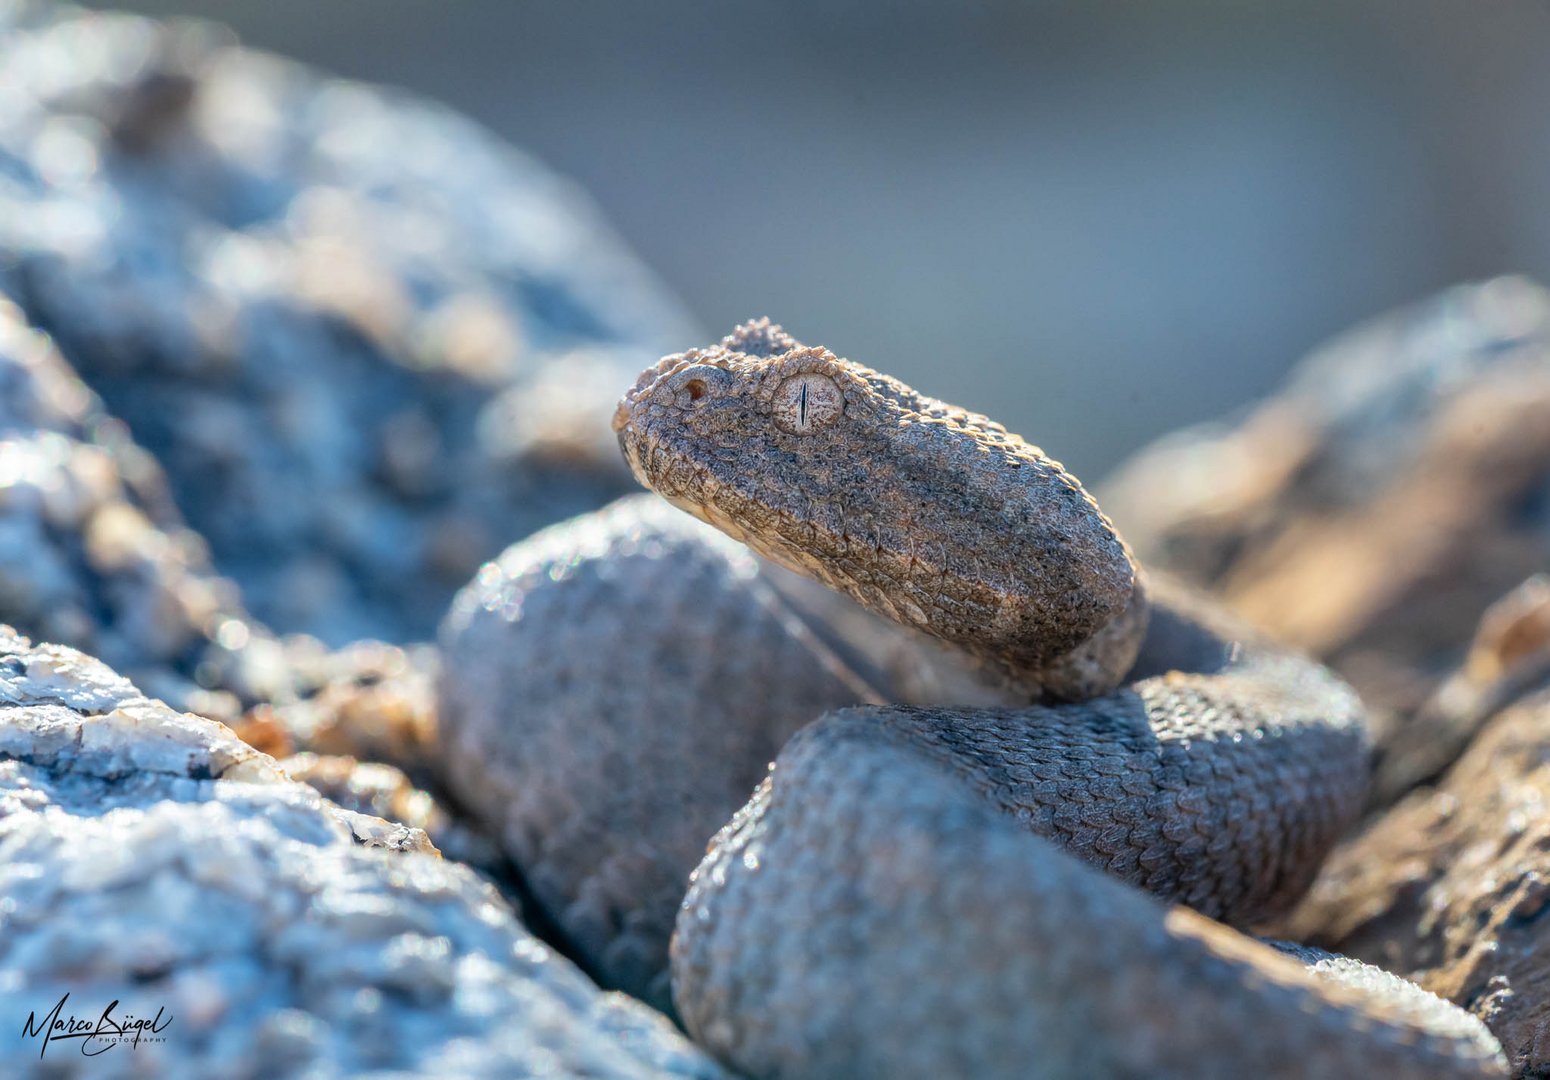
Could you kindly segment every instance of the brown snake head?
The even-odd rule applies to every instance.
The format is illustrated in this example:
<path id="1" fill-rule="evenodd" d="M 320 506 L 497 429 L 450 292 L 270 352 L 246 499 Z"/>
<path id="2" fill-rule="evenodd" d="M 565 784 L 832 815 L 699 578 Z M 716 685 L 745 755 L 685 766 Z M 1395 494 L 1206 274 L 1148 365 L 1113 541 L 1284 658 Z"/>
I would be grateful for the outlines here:
<path id="1" fill-rule="evenodd" d="M 1142 627 L 1135 564 L 1110 523 L 1075 478 L 1039 450 L 986 418 L 923 396 L 893 378 L 796 341 L 766 319 L 742 325 L 719 344 L 668 356 L 642 374 L 617 407 L 613 425 L 633 474 L 647 487 L 782 565 L 817 578 L 880 613 L 947 641 L 1032 686 L 1070 697 L 1100 692 L 1112 686 L 1126 665 L 1111 655 L 1092 663 L 1089 651 L 1132 653 Z"/>

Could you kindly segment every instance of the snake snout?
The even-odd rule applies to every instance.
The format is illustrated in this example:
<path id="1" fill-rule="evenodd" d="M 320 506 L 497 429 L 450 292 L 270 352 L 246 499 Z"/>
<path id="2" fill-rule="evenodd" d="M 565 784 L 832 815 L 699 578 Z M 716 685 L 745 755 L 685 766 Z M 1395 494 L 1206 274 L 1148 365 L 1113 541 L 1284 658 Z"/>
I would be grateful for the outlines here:
<path id="1" fill-rule="evenodd" d="M 660 380 L 661 386 L 652 394 L 655 400 L 669 399 L 681 406 L 691 405 L 727 388 L 733 383 L 733 375 L 723 368 L 708 364 L 691 364 L 670 373 Z"/>
<path id="2" fill-rule="evenodd" d="M 673 365 L 660 364 L 644 373 L 619 404 L 613 419 L 615 433 L 624 433 L 640 409 L 649 406 L 660 406 L 669 409 L 687 410 L 729 388 L 733 382 L 733 374 L 720 366 L 703 363 L 685 362 L 679 357 Z"/>
<path id="3" fill-rule="evenodd" d="M 637 378 L 633 386 L 626 391 L 616 408 L 612 423 L 615 434 L 622 434 L 629 425 L 635 405 L 639 402 L 650 400 L 657 384 L 664 374 L 682 364 L 682 356 L 667 356 L 642 372 Z"/>
<path id="4" fill-rule="evenodd" d="M 622 399 L 617 406 L 611 422 L 612 429 L 616 435 L 623 433 L 629 423 L 630 417 L 630 402 L 626 399 Z"/>

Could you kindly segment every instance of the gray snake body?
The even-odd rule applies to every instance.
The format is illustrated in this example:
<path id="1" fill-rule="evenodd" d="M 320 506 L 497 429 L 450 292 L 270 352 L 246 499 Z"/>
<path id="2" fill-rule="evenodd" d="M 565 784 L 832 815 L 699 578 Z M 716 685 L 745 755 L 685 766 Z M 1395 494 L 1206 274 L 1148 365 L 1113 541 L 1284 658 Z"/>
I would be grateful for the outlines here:
<path id="1" fill-rule="evenodd" d="M 689 1033 L 738 1069 L 757 1076 L 1478 1076 L 1502 1071 L 1500 1049 L 1475 1019 L 1387 974 L 1333 958 L 1305 964 L 1212 920 L 1244 926 L 1284 908 L 1305 889 L 1328 847 L 1359 811 L 1366 775 L 1364 718 L 1352 691 L 1319 665 L 1257 639 L 1183 591 L 1144 577 L 1107 519 L 1065 469 L 1002 428 L 758 322 L 741 327 L 719 345 L 669 357 L 641 376 L 614 420 L 627 461 L 642 483 L 777 562 L 847 593 L 868 608 L 951 645 L 1025 690 L 1033 703 L 1013 710 L 870 707 L 833 712 L 794 736 L 749 804 L 716 836 L 684 899 L 672 947 L 672 994 Z"/>

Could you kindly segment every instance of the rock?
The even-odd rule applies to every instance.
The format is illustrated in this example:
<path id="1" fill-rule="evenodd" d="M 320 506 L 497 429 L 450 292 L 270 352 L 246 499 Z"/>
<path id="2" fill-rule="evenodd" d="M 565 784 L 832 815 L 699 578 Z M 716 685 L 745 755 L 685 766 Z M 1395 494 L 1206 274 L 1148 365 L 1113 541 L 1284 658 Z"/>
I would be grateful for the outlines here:
<path id="1" fill-rule="evenodd" d="M 1550 576 L 1532 577 L 1486 611 L 1460 669 L 1443 681 L 1434 695 L 1406 724 L 1403 740 L 1390 740 L 1389 752 L 1378 760 L 1372 782 L 1371 803 L 1386 807 L 1407 792 L 1438 778 L 1462 753 L 1485 722 L 1529 688 L 1550 677 L 1550 652 L 1541 647 L 1550 637 Z"/>
<path id="2" fill-rule="evenodd" d="M 648 361 L 699 336 L 576 189 L 466 120 L 406 95 L 324 78 L 298 65 L 234 46 L 216 29 L 22 3 L 0 14 L 0 63 L 7 72 L 8 103 L 0 121 L 0 288 L 58 342 L 68 360 L 165 469 L 175 501 L 266 625 L 340 645 L 363 636 L 402 641 L 428 637 L 452 592 L 502 546 L 542 525 L 603 503 L 631 486 L 606 427 L 617 389 Z"/>
<path id="3" fill-rule="evenodd" d="M 15 306 L 0 299 L 0 620 L 90 652 L 131 674 L 155 694 L 177 705 L 231 718 L 244 703 L 295 697 L 287 649 L 247 615 L 235 586 L 215 573 L 204 540 L 182 522 L 159 465 L 81 382 L 46 337 L 28 325 Z"/>
<path id="4" fill-rule="evenodd" d="M 327 650 L 314 640 L 310 649 L 293 639 L 287 654 L 296 694 L 291 699 L 262 703 L 247 712 L 234 727 L 250 744 L 272 746 L 281 755 L 301 750 L 331 756 L 346 756 L 393 765 L 419 784 L 432 776 L 429 762 L 436 736 L 433 690 L 436 654 L 428 645 L 403 648 L 375 641 L 360 641 L 338 650 Z"/>
<path id="5" fill-rule="evenodd" d="M 99 662 L 59 646 L 35 646 L 7 630 L 0 633 L 0 889 L 6 933 L 0 937 L 0 1012 L 37 1024 L 53 1010 L 93 1021 L 115 1000 L 114 1019 L 143 1018 L 155 1025 L 137 1046 L 96 1044 L 102 1055 L 84 1058 L 82 1042 L 15 1035 L 0 1045 L 0 1072 L 35 1076 L 41 1059 L 50 1076 L 262 1077 L 393 1072 L 405 1076 L 573 1074 L 614 1077 L 719 1075 L 719 1070 L 656 1015 L 623 997 L 603 993 L 524 930 L 492 888 L 467 869 L 437 858 L 421 831 L 332 805 L 220 725 L 152 702 Z"/>
<path id="6" fill-rule="evenodd" d="M 1450 731 L 1491 716 L 1438 785 L 1409 794 L 1335 851 L 1311 894 L 1281 931 L 1394 971 L 1410 973 L 1422 986 L 1471 1010 L 1499 1037 L 1518 1076 L 1550 1075 L 1550 970 L 1543 961 L 1550 944 L 1550 822 L 1545 812 L 1550 796 L 1550 582 L 1531 580 L 1488 613 L 1465 668 L 1427 708 L 1430 715 L 1461 718 Z"/>
<path id="7" fill-rule="evenodd" d="M 510 897 L 518 888 L 512 871 L 495 842 L 467 824 L 438 802 L 431 792 L 417 786 L 398 768 L 377 762 L 364 762 L 346 755 L 327 756 L 302 751 L 280 759 L 278 765 L 291 778 L 303 782 L 340 807 L 365 815 L 382 818 L 424 832 L 433 848 L 449 859 L 475 868 Z"/>
<path id="8" fill-rule="evenodd" d="M 0 138 L 0 620 L 100 655 L 172 705 L 231 722 L 309 782 L 358 808 L 340 820 L 356 838 L 392 848 L 435 850 L 421 829 L 372 823 L 371 809 L 431 830 L 442 848 L 514 891 L 502 852 L 427 789 L 426 750 L 434 736 L 431 652 L 354 639 L 427 635 L 455 587 L 511 538 L 604 501 L 631 485 L 607 424 L 618 391 L 647 360 L 698 336 L 574 189 L 467 122 L 406 96 L 322 78 L 296 65 L 234 47 L 218 29 L 22 4 L 0 13 L 0 58 L 10 75 Z"/>
<path id="9" fill-rule="evenodd" d="M 158 463 L 78 378 L 46 336 L 27 325 L 17 307 L 0 298 L 0 621 L 86 651 L 124 671 L 148 692 L 176 706 L 235 723 L 243 716 L 250 731 L 271 712 L 310 748 L 398 762 L 421 762 L 431 733 L 430 649 L 409 650 L 365 640 L 334 652 L 302 634 L 279 639 L 247 612 L 235 583 L 216 574 L 205 540 L 183 522 Z"/>
<path id="10" fill-rule="evenodd" d="M 1346 334 L 1304 361 L 1279 393 L 1239 422 L 1214 424 L 1176 434 L 1141 452 L 1100 491 L 1100 499 L 1142 558 L 1220 593 L 1229 605 L 1276 636 L 1321 656 L 1357 687 L 1376 712 L 1379 758 L 1420 740 L 1406 734 L 1406 722 L 1460 660 L 1479 611 L 1550 559 L 1550 293 L 1523 279 L 1508 278 L 1458 288 Z"/>
<path id="11" fill-rule="evenodd" d="M 294 694 L 286 699 L 256 704 L 231 725 L 243 741 L 280 759 L 285 771 L 336 803 L 424 829 L 445 856 L 477 868 L 515 902 L 522 900 L 520 881 L 497 843 L 459 809 L 446 803 L 447 792 L 434 772 L 436 729 L 434 694 L 435 651 L 427 645 L 407 649 L 372 641 L 360 641 L 340 650 L 308 649 L 293 641 L 288 651 Z"/>

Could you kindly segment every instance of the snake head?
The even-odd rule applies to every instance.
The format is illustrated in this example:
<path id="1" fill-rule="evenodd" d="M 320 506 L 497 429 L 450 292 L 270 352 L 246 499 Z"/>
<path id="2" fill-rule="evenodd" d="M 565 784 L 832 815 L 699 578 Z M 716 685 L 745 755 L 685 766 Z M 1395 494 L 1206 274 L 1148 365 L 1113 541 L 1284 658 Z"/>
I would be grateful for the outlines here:
<path id="1" fill-rule="evenodd" d="M 815 494 L 812 463 L 850 452 L 865 435 L 863 421 L 877 409 L 867 382 L 826 349 L 805 347 L 765 319 L 741 326 L 718 345 L 671 355 L 643 373 L 618 406 L 613 422 L 624 456 L 640 482 L 705 519 L 724 518 L 781 507 L 798 513 L 804 490 Z"/>
<path id="2" fill-rule="evenodd" d="M 642 374 L 620 402 L 613 423 L 625 458 L 642 484 L 782 565 L 817 578 L 886 616 L 951 642 L 1028 682 L 1116 619 L 1130 605 L 1136 570 L 1115 532 L 1077 481 L 1040 451 L 986 418 L 926 397 L 884 374 L 798 342 L 766 319 L 743 325 L 716 345 L 670 355 Z"/>

